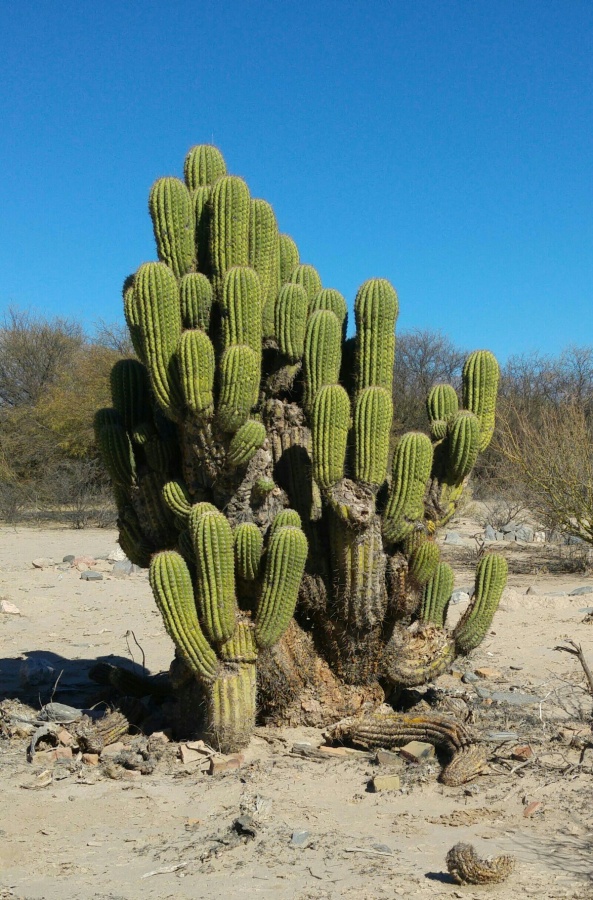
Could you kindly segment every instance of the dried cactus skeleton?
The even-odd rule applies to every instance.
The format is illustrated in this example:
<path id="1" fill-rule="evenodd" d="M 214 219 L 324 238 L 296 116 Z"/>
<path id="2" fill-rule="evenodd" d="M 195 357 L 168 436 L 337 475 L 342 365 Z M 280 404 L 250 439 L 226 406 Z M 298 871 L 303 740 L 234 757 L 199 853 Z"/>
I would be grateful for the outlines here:
<path id="1" fill-rule="evenodd" d="M 473 602 L 452 632 L 444 624 L 453 581 L 451 567 L 440 561 L 434 532 L 452 517 L 479 451 L 486 447 L 492 434 L 499 367 L 489 351 L 473 352 L 464 366 L 462 407 L 452 387 L 436 385 L 427 397 L 432 436 L 412 431 L 401 438 L 389 463 L 393 417 L 392 382 L 398 302 L 394 288 L 383 278 L 364 282 L 355 299 L 356 337 L 347 339 L 347 302 L 337 290 L 323 288 L 317 270 L 301 263 L 295 241 L 279 232 L 272 206 L 251 196 L 244 180 L 228 174 L 219 150 L 205 145 L 191 148 L 185 161 L 185 181 L 170 177 L 157 180 L 148 201 L 160 261 L 144 263 L 124 284 L 124 311 L 138 358 L 118 362 L 112 373 L 113 409 L 103 410 L 96 417 L 97 440 L 114 485 L 119 512 L 120 544 L 132 561 L 150 569 L 151 588 L 177 652 L 170 676 L 188 710 L 205 714 L 210 738 L 223 749 L 234 749 L 248 741 L 258 704 L 262 714 L 279 721 L 333 722 L 384 699 L 379 684 L 419 686 L 443 672 L 457 655 L 478 646 L 490 625 L 506 580 L 505 560 L 491 554 L 479 563 Z"/>
<path id="2" fill-rule="evenodd" d="M 503 855 L 490 859 L 483 859 L 479 857 L 474 847 L 470 844 L 460 842 L 453 846 L 449 851 L 446 858 L 447 869 L 454 880 L 459 884 L 489 884 L 500 883 L 508 878 L 515 868 L 515 858 L 509 855 Z"/>

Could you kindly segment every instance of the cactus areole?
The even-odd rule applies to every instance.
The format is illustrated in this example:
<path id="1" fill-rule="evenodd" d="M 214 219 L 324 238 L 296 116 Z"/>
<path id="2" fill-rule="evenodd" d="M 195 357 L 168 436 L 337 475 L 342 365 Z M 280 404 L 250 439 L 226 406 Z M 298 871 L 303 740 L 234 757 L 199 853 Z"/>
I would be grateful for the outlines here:
<path id="1" fill-rule="evenodd" d="M 259 713 L 268 721 L 325 724 L 379 704 L 394 685 L 421 685 L 445 671 L 456 655 L 477 647 L 491 624 L 506 578 L 505 560 L 491 555 L 480 561 L 474 598 L 455 630 L 444 625 L 453 579 L 449 567 L 440 562 L 434 532 L 453 515 L 474 462 L 492 434 L 498 377 L 496 359 L 486 350 L 472 354 L 464 367 L 461 403 L 451 387 L 434 387 L 427 401 L 432 434 L 405 433 L 390 454 L 394 407 L 391 390 L 398 300 L 393 286 L 383 278 L 365 281 L 354 300 L 356 338 L 346 340 L 347 302 L 337 290 L 323 287 L 317 270 L 301 262 L 295 240 L 280 232 L 270 204 L 251 197 L 246 181 L 228 174 L 221 153 L 209 144 L 191 148 L 184 165 L 185 180 L 161 177 L 149 192 L 158 261 L 144 263 L 124 284 L 124 310 L 137 358 L 118 362 L 112 373 L 113 407 L 96 416 L 97 441 L 114 485 L 121 546 L 133 562 L 149 569 L 152 592 L 176 651 L 170 674 L 185 731 L 202 730 L 223 751 L 246 744 Z"/>

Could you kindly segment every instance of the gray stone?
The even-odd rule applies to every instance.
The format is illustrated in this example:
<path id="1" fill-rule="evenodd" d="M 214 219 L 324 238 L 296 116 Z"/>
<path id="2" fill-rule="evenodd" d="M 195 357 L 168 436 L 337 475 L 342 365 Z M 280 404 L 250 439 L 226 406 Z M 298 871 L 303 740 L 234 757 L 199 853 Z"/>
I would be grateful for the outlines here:
<path id="1" fill-rule="evenodd" d="M 147 570 L 135 564 L 132 565 L 132 570 L 131 574 L 147 574 Z"/>
<path id="2" fill-rule="evenodd" d="M 553 597 L 563 597 L 567 596 L 567 592 L 563 591 L 558 591 L 556 592 L 552 592 L 546 593 L 546 596 Z"/>
<path id="3" fill-rule="evenodd" d="M 546 535 L 545 531 L 535 531 L 534 534 L 533 541 L 537 543 L 545 543 L 546 541 Z"/>
<path id="4" fill-rule="evenodd" d="M 127 559 L 125 552 L 120 548 L 122 547 L 118 547 L 110 552 L 109 553 L 106 558 L 109 560 L 114 562 L 123 561 Z"/>
<path id="5" fill-rule="evenodd" d="M 41 656 L 37 656 L 26 659 L 22 662 L 19 669 L 19 676 L 21 684 L 26 687 L 52 683 L 58 675 L 51 661 Z"/>
<path id="6" fill-rule="evenodd" d="M 56 567 L 59 572 L 68 571 L 72 568 L 71 567 L 70 563 L 61 563 Z"/>
<path id="7" fill-rule="evenodd" d="M 310 843 L 311 839 L 310 833 L 306 830 L 302 829 L 294 830 L 291 836 L 290 845 L 297 847 L 306 847 Z"/>
<path id="8" fill-rule="evenodd" d="M 447 532 L 444 539 L 444 543 L 447 543 L 455 545 L 460 545 L 463 543 L 462 539 L 458 533 L 451 531 L 452 532 Z"/>
<path id="9" fill-rule="evenodd" d="M 593 586 L 582 586 L 572 590 L 568 596 L 578 596 L 593 593 Z"/>
<path id="10" fill-rule="evenodd" d="M 587 608 L 582 608 L 578 611 L 581 613 L 589 614 L 593 613 L 593 607 L 585 607 Z"/>
<path id="11" fill-rule="evenodd" d="M 81 580 L 90 581 L 98 581 L 103 580 L 103 574 L 95 571 L 88 570 L 83 572 L 82 572 L 80 576 Z"/>
<path id="12" fill-rule="evenodd" d="M 488 523 L 484 531 L 484 539 L 488 541 L 496 541 L 496 532 L 494 528 Z"/>
<path id="13" fill-rule="evenodd" d="M 583 545 L 586 543 L 581 537 L 572 535 L 566 535 L 563 542 L 567 545 L 572 545 L 576 546 Z"/>
<path id="14" fill-rule="evenodd" d="M 514 741 L 519 739 L 518 733 L 510 731 L 488 731 L 482 734 L 482 738 L 487 741 L 500 742 L 509 741 L 513 740 Z"/>
<path id="15" fill-rule="evenodd" d="M 53 722 L 60 724 L 67 724 L 80 720 L 83 714 L 82 710 L 76 708 L 68 705 L 56 702 L 50 702 L 43 707 L 39 713 L 38 718 L 43 721 Z"/>
<path id="16" fill-rule="evenodd" d="M 479 677 L 472 672 L 467 672 L 463 674 L 462 679 L 461 679 L 463 683 L 474 683 L 479 681 Z"/>
<path id="17" fill-rule="evenodd" d="M 76 557 L 72 554 L 67 554 L 69 555 L 64 556 L 62 562 L 65 563 L 69 563 L 69 564 L 73 563 Z"/>
<path id="18" fill-rule="evenodd" d="M 506 538 L 505 534 L 501 531 L 496 531 L 495 533 L 495 537 L 496 541 L 504 541 Z"/>
<path id="19" fill-rule="evenodd" d="M 122 577 L 131 575 L 134 567 L 131 561 L 127 559 L 119 560 L 114 563 L 112 570 L 112 574 L 118 577 Z"/>
<path id="20" fill-rule="evenodd" d="M 512 523 L 508 523 L 505 525 L 501 526 L 500 530 L 504 533 L 507 534 L 516 532 L 518 528 L 518 526 Z"/>
<path id="21" fill-rule="evenodd" d="M 458 589 L 452 593 L 450 600 L 451 605 L 456 605 L 460 603 L 469 601 L 470 597 L 469 593 L 462 589 Z"/>
<path id="22" fill-rule="evenodd" d="M 518 692 L 513 692 L 495 691 L 490 694 L 493 701 L 504 703 L 514 706 L 527 706 L 536 704 L 542 702 L 542 698 L 532 695 L 528 695 Z"/>
<path id="23" fill-rule="evenodd" d="M 533 586 L 529 586 L 525 593 L 528 595 L 535 595 L 539 594 L 539 591 Z"/>
<path id="24" fill-rule="evenodd" d="M 525 542 L 532 542 L 534 537 L 534 529 L 527 525 L 521 525 L 516 531 L 516 539 Z"/>

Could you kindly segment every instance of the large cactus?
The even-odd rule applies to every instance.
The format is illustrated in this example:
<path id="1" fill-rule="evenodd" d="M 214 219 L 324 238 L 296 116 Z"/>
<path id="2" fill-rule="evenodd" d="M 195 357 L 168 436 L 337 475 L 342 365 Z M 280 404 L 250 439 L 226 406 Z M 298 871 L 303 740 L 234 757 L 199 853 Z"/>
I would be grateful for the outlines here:
<path id="1" fill-rule="evenodd" d="M 498 375 L 496 360 L 487 350 L 472 354 L 464 367 L 462 405 L 451 386 L 434 386 L 427 400 L 432 436 L 414 432 L 401 436 L 390 459 L 394 413 L 391 387 L 398 302 L 394 288 L 382 278 L 364 282 L 355 299 L 356 338 L 346 340 L 347 305 L 340 292 L 323 287 L 317 270 L 301 262 L 295 241 L 279 231 L 273 211 L 265 201 L 252 199 L 245 181 L 227 173 L 221 154 L 211 146 L 196 146 L 185 160 L 185 182 L 161 178 L 152 189 L 150 203 L 159 261 L 144 264 L 124 285 L 125 313 L 139 359 L 119 362 L 113 375 L 113 409 L 100 411 L 96 420 L 98 442 L 115 487 L 122 547 L 133 561 L 150 568 L 150 584 L 177 654 L 170 676 L 181 697 L 193 697 L 196 714 L 205 709 L 205 727 L 212 741 L 227 751 L 248 741 L 257 705 L 269 718 L 316 723 L 349 715 L 367 701 L 376 706 L 384 697 L 383 686 L 422 684 L 444 671 L 458 653 L 468 653 L 482 640 L 493 618 L 506 577 L 505 561 L 490 555 L 479 565 L 474 599 L 452 632 L 444 624 L 453 581 L 451 569 L 440 560 L 434 532 L 454 514 L 471 469 L 492 435 Z"/>

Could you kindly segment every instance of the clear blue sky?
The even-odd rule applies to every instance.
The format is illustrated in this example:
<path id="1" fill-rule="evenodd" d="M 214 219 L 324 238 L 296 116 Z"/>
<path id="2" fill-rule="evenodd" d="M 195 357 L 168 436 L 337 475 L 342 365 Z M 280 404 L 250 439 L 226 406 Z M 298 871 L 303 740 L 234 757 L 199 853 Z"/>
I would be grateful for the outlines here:
<path id="1" fill-rule="evenodd" d="M 127 274 L 155 255 L 146 198 L 153 179 L 164 174 L 181 174 L 184 154 L 193 143 L 214 142 L 224 152 L 230 171 L 245 177 L 253 193 L 272 202 L 281 227 L 298 241 L 302 260 L 318 267 L 324 284 L 341 289 L 351 304 L 358 285 L 371 276 L 389 277 L 400 295 L 399 329 L 440 328 L 459 346 L 491 348 L 503 361 L 509 354 L 537 350 L 556 353 L 569 343 L 593 344 L 593 2 L 589 0 L 291 0 L 193 0 L 58 0 L 0 0 L 0 312 L 10 304 L 79 318 L 89 329 L 97 319 L 121 319 L 120 285 Z"/>

